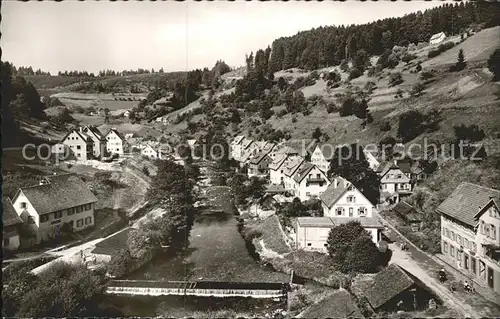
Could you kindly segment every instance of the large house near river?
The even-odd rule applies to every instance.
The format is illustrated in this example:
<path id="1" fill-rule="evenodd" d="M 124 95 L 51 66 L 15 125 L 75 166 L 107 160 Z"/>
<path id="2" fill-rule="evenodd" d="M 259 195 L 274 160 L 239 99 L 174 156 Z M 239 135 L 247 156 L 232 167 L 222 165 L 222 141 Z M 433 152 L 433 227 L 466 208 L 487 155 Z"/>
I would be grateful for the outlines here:
<path id="1" fill-rule="evenodd" d="M 29 232 L 36 237 L 36 243 L 56 238 L 60 235 L 63 225 L 67 224 L 69 230 L 78 231 L 94 226 L 94 205 L 98 200 L 83 181 L 83 180 L 74 174 L 62 174 L 47 177 L 40 181 L 39 185 L 20 188 L 13 198 L 12 205 L 15 211 Z"/>
<path id="2" fill-rule="evenodd" d="M 497 293 L 500 293 L 500 191 L 470 183 L 463 182 L 438 206 L 437 211 L 441 216 L 441 246 L 442 252 L 448 262 L 481 286 L 486 287 Z"/>

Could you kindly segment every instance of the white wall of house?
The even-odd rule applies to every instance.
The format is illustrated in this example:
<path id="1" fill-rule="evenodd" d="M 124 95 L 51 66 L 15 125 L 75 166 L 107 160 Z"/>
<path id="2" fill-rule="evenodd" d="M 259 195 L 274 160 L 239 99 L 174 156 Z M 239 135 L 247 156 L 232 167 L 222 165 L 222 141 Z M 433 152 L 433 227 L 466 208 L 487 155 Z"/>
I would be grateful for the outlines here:
<path id="1" fill-rule="evenodd" d="M 151 158 L 158 158 L 158 152 L 151 147 L 152 146 L 147 146 L 141 151 L 141 155 Z"/>
<path id="2" fill-rule="evenodd" d="M 275 185 L 281 184 L 284 179 L 283 168 L 282 170 L 283 163 L 281 166 L 276 169 L 270 169 L 270 182 L 273 184 L 277 184 Z"/>
<path id="3" fill-rule="evenodd" d="M 115 153 L 121 155 L 123 155 L 123 142 L 121 138 L 113 131 L 111 131 L 107 134 L 106 139 L 106 145 L 107 151 L 111 153 Z"/>
<path id="4" fill-rule="evenodd" d="M 93 142 L 93 156 L 97 158 L 99 158 L 101 155 L 101 148 L 103 148 L 103 143 L 94 133 L 89 130 L 87 132 L 88 137 L 89 135 Z"/>
<path id="5" fill-rule="evenodd" d="M 2 248 L 9 251 L 14 251 L 18 249 L 20 245 L 20 241 L 19 234 L 15 234 L 11 235 L 7 234 L 5 234 L 4 233 L 3 238 Z"/>
<path id="6" fill-rule="evenodd" d="M 392 195 L 400 191 L 412 192 L 412 187 L 411 183 L 410 178 L 399 169 L 391 169 L 381 178 L 380 193 L 386 192 Z"/>
<path id="7" fill-rule="evenodd" d="M 495 244 L 500 247 L 500 213 L 493 207 L 489 207 L 479 218 L 478 228 L 475 232 L 472 227 L 466 227 L 441 214 L 441 250 L 443 254 L 455 268 L 468 272 L 475 282 L 482 286 L 487 287 L 500 294 L 500 264 L 496 261 L 486 255 L 486 250 L 482 244 Z"/>
<path id="8" fill-rule="evenodd" d="M 311 156 L 311 163 L 315 165 L 324 172 L 326 173 L 329 169 L 330 161 L 326 160 L 319 146 L 316 146 L 315 150 L 314 151 Z M 324 147 L 328 147 L 330 146 L 326 146 Z"/>
<path id="9" fill-rule="evenodd" d="M 324 216 L 327 217 L 373 217 L 373 205 L 357 188 L 353 187 L 352 190 L 348 190 L 341 196 L 337 202 L 333 204 L 330 208 L 323 203 L 322 202 Z"/>
<path id="10" fill-rule="evenodd" d="M 294 181 L 295 196 L 299 198 L 301 201 L 305 201 L 309 199 L 314 197 L 318 197 L 326 190 L 330 183 L 325 173 L 317 167 L 315 166 L 308 174 L 300 183 Z M 308 183 L 310 178 L 321 178 L 325 181 L 321 184 L 316 182 L 312 183 Z"/>
<path id="11" fill-rule="evenodd" d="M 92 144 L 88 143 L 82 138 L 80 134 L 75 131 L 73 131 L 61 142 L 69 148 L 76 158 L 78 160 L 86 160 L 90 159 L 90 155 L 92 154 L 93 150 Z"/>
<path id="12" fill-rule="evenodd" d="M 378 160 L 374 157 L 374 155 L 369 152 L 365 152 L 365 157 L 368 163 L 370 168 L 373 170 L 375 170 L 380 164 Z"/>
<path id="13" fill-rule="evenodd" d="M 296 244 L 298 249 L 303 249 L 309 251 L 317 251 L 327 253 L 326 243 L 331 227 L 307 227 L 301 226 L 297 223 Z"/>

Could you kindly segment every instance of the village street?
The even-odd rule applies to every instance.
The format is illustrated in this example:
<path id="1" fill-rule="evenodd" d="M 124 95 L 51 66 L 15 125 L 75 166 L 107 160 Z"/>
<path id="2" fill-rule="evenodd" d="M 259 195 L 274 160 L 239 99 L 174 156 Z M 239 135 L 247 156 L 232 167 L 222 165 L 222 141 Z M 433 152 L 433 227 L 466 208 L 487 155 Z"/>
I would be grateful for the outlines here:
<path id="1" fill-rule="evenodd" d="M 453 292 L 448 288 L 451 281 L 456 281 L 452 273 L 447 271 L 448 277 L 448 281 L 444 283 L 439 282 L 436 274 L 443 266 L 438 263 L 424 253 L 418 250 L 407 241 L 408 251 L 403 251 L 400 247 L 401 238 L 392 229 L 385 233 L 393 243 L 389 244 L 390 249 L 394 252 L 390 261 L 397 264 L 413 275 L 418 278 L 431 289 L 446 303 L 453 309 L 459 312 L 460 316 L 477 318 L 495 316 L 499 311 L 499 307 L 493 303 L 486 300 L 477 293 L 472 294 L 464 292 L 460 286 L 458 290 Z M 390 229 L 393 226 L 389 225 Z"/>

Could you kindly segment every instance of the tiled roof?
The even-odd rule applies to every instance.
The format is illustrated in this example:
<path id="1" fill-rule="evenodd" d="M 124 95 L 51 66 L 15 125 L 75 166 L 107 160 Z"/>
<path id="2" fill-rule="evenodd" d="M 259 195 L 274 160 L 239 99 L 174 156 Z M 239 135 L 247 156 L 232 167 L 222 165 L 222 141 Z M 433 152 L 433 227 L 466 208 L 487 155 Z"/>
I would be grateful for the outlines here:
<path id="1" fill-rule="evenodd" d="M 445 33 L 443 32 L 438 33 L 433 35 L 432 36 L 430 40 L 434 40 L 438 38 L 439 38 L 444 35 L 445 37 Z"/>
<path id="2" fill-rule="evenodd" d="M 3 198 L 2 202 L 3 208 L 2 218 L 3 222 L 3 226 L 6 227 L 14 225 L 21 224 L 22 222 L 21 218 L 19 217 L 14 208 L 10 199 L 8 198 Z"/>
<path id="3" fill-rule="evenodd" d="M 286 191 L 286 189 L 281 185 L 271 184 L 269 185 L 268 185 L 266 189 L 266 193 L 275 193 L 273 194 L 281 193 L 285 193 Z"/>
<path id="4" fill-rule="evenodd" d="M 337 226 L 351 222 L 359 222 L 363 227 L 372 228 L 383 228 L 383 226 L 377 217 L 331 217 L 332 222 Z"/>
<path id="5" fill-rule="evenodd" d="M 95 245 L 96 247 L 90 252 L 94 254 L 112 255 L 127 247 L 127 243 L 129 232 L 133 229 L 127 228 L 101 241 Z"/>
<path id="6" fill-rule="evenodd" d="M 478 185 L 466 182 L 462 182 L 437 208 L 437 212 L 451 217 L 466 224 L 474 227 L 477 223 L 475 216 L 488 204 L 493 200 L 494 200 L 497 205 L 500 205 L 500 191 L 495 189 L 483 187 Z"/>
<path id="7" fill-rule="evenodd" d="M 20 188 L 20 189 L 34 207 L 38 214 L 44 214 L 90 203 L 96 202 L 97 199 L 80 177 L 79 177 L 74 174 L 62 174 L 45 178 L 50 182 L 46 184 Z"/>
<path id="8" fill-rule="evenodd" d="M 354 299 L 348 291 L 344 289 L 339 289 L 329 296 L 307 309 L 302 316 L 304 318 L 363 318 L 363 316 L 358 308 Z"/>
<path id="9" fill-rule="evenodd" d="M 269 168 L 273 170 L 275 170 L 279 169 L 281 165 L 285 162 L 288 156 L 285 154 L 277 154 L 273 162 L 271 164 L 270 162 Z"/>
<path id="10" fill-rule="evenodd" d="M 371 287 L 366 291 L 365 295 L 372 308 L 377 309 L 415 284 L 414 280 L 402 269 L 398 265 L 393 263 L 381 271 L 375 276 Z"/>
<path id="11" fill-rule="evenodd" d="M 107 134 L 105 135 L 106 137 L 112 132 L 114 132 L 120 139 L 124 140 L 124 138 L 120 132 L 116 129 L 115 128 L 111 128 Z"/>
<path id="12" fill-rule="evenodd" d="M 250 163 L 251 164 L 257 165 L 267 156 L 268 152 L 264 151 L 261 151 L 256 154 L 256 155 L 251 158 Z"/>
<path id="13" fill-rule="evenodd" d="M 412 166 L 410 162 L 404 161 L 402 161 L 397 164 L 397 165 L 401 171 L 405 173 L 409 173 L 411 172 L 411 168 Z"/>
<path id="14" fill-rule="evenodd" d="M 308 162 L 304 162 L 303 165 L 301 165 L 297 171 L 294 176 L 294 181 L 298 183 L 300 183 L 315 166 L 315 165 Z"/>
<path id="15" fill-rule="evenodd" d="M 244 149 L 245 149 L 250 146 L 253 142 L 251 139 L 244 138 L 241 143 L 243 148 Z"/>
<path id="16" fill-rule="evenodd" d="M 337 181 L 332 182 L 326 190 L 320 195 L 320 199 L 326 204 L 329 208 L 338 201 L 339 198 L 344 194 L 348 187 L 350 183 L 344 179 L 340 177 L 337 177 L 338 183 L 339 181 L 338 185 L 335 185 Z"/>
<path id="17" fill-rule="evenodd" d="M 280 145 L 276 151 L 276 154 L 293 155 L 299 155 L 299 152 L 295 149 L 291 147 L 285 145 L 285 146 L 282 145 L 281 147 Z"/>
<path id="18" fill-rule="evenodd" d="M 332 228 L 335 226 L 331 219 L 328 217 L 298 217 L 297 220 L 298 225 L 302 226 L 303 227 L 328 227 Z"/>
<path id="19" fill-rule="evenodd" d="M 275 144 L 270 142 L 264 141 L 265 142 L 261 142 L 259 146 L 258 144 L 260 150 L 268 153 L 272 151 L 274 149 L 275 145 Z"/>
<path id="20" fill-rule="evenodd" d="M 98 128 L 94 125 L 88 125 L 83 128 L 83 130 L 85 133 L 90 132 L 92 132 L 97 138 L 101 140 L 105 138 L 104 137 Z"/>
<path id="21" fill-rule="evenodd" d="M 414 207 L 407 203 L 403 201 L 401 201 L 392 208 L 394 211 L 409 222 L 418 222 L 422 221 L 422 214 L 415 209 Z"/>
<path id="22" fill-rule="evenodd" d="M 289 157 L 285 162 L 283 165 L 283 173 L 284 175 L 289 177 L 293 175 L 299 167 L 304 161 L 303 157 L 295 156 L 293 157 Z"/>
<path id="23" fill-rule="evenodd" d="M 237 145 L 241 143 L 241 142 L 244 138 L 244 136 L 242 135 L 238 135 L 240 136 L 236 136 L 234 139 L 232 143 L 233 145 Z"/>
<path id="24" fill-rule="evenodd" d="M 91 140 L 89 136 L 83 132 L 78 131 L 80 130 L 74 129 L 72 129 L 59 141 L 63 142 L 72 132 L 76 132 L 84 141 L 91 142 Z"/>

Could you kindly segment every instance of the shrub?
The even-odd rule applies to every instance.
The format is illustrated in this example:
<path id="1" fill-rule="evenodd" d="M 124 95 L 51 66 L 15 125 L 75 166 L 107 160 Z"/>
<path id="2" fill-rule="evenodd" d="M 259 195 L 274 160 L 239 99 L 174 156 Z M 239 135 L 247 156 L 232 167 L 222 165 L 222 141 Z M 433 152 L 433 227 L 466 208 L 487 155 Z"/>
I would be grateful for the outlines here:
<path id="1" fill-rule="evenodd" d="M 292 118 L 292 123 L 296 123 L 297 121 L 297 119 L 294 115 Z"/>
<path id="2" fill-rule="evenodd" d="M 389 122 L 386 121 L 382 123 L 380 127 L 380 130 L 386 132 L 391 130 L 391 126 Z"/>
<path id="3" fill-rule="evenodd" d="M 315 70 L 316 71 L 312 71 L 309 76 L 309 78 L 313 79 L 314 80 L 318 80 L 319 78 L 319 73 Z"/>
<path id="4" fill-rule="evenodd" d="M 418 83 L 414 85 L 410 94 L 413 96 L 418 96 L 424 91 L 425 87 L 425 85 L 421 82 Z"/>
<path id="5" fill-rule="evenodd" d="M 391 73 L 389 77 L 389 86 L 392 87 L 393 87 L 402 83 L 403 83 L 404 80 L 403 79 L 401 73 L 397 72 L 395 73 Z"/>
<path id="6" fill-rule="evenodd" d="M 413 60 L 418 57 L 417 56 L 413 54 L 408 54 L 404 55 L 401 59 L 403 62 L 408 63 L 412 60 Z"/>
<path id="7" fill-rule="evenodd" d="M 371 77 L 375 76 L 376 72 L 376 68 L 377 67 L 373 66 L 369 68 L 367 74 L 367 76 Z"/>
<path id="8" fill-rule="evenodd" d="M 487 63 L 488 65 L 488 69 L 492 72 L 494 76 L 493 80 L 495 81 L 500 80 L 500 48 L 494 51 L 490 56 Z"/>
<path id="9" fill-rule="evenodd" d="M 360 77 L 363 73 L 362 71 L 356 68 L 354 68 L 350 71 L 348 79 L 350 80 Z"/>
<path id="10" fill-rule="evenodd" d="M 420 61 L 415 68 L 416 71 L 419 72 L 423 69 L 422 68 Z"/>
<path id="11" fill-rule="evenodd" d="M 328 114 L 329 114 L 333 113 L 337 111 L 335 104 L 332 102 L 328 104 L 326 108 Z"/>

